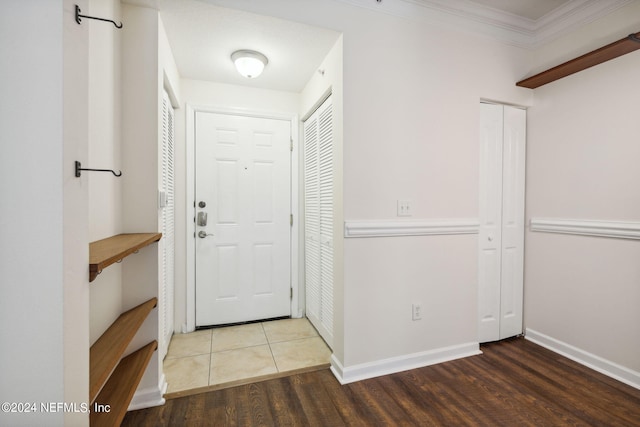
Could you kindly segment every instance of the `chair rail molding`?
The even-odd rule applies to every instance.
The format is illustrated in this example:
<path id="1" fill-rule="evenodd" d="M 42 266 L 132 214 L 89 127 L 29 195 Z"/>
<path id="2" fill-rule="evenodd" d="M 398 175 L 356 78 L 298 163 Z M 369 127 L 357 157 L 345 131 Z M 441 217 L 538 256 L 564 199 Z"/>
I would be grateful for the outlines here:
<path id="1" fill-rule="evenodd" d="M 627 239 L 640 239 L 640 222 L 605 221 L 603 220 L 580 220 L 549 218 L 531 218 L 530 223 L 530 231 L 591 236 Z"/>
<path id="2" fill-rule="evenodd" d="M 479 219 L 425 219 L 408 221 L 404 220 L 349 220 L 345 221 L 344 230 L 344 237 L 348 238 L 371 237 L 387 237 L 412 236 L 466 234 L 479 234 Z"/>

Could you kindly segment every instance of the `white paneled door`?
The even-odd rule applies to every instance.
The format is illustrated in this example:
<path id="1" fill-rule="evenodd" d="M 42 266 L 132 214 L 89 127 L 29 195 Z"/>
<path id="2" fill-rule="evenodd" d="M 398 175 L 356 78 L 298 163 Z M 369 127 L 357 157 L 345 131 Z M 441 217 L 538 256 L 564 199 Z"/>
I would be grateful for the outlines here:
<path id="1" fill-rule="evenodd" d="M 480 193 L 479 276 L 479 342 L 494 341 L 517 335 L 522 333 L 523 305 L 524 216 L 526 129 L 526 111 L 515 107 L 481 103 L 480 151 Z"/>
<path id="2" fill-rule="evenodd" d="M 195 150 L 196 180 L 195 202 L 196 288 L 196 326 L 216 325 L 249 321 L 290 315 L 291 275 L 291 228 L 290 224 L 291 204 L 291 125 L 289 121 L 216 113 L 196 112 Z"/>

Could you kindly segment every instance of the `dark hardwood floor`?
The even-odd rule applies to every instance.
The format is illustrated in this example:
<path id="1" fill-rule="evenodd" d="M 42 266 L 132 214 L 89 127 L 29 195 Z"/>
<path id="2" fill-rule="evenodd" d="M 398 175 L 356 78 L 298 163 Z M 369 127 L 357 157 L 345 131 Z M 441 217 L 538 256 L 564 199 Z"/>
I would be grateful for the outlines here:
<path id="1" fill-rule="evenodd" d="M 587 368 L 521 338 L 482 345 L 483 355 L 476 356 L 341 386 L 328 369 L 169 400 L 164 406 L 129 412 L 125 418 L 123 426 L 423 426 L 640 426 L 640 391 Z"/>

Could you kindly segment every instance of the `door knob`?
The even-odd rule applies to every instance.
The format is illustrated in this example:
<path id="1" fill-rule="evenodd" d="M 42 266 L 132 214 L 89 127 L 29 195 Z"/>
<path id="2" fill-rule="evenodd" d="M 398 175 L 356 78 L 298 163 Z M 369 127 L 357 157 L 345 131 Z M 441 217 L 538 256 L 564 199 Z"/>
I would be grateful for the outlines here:
<path id="1" fill-rule="evenodd" d="M 208 233 L 205 232 L 207 231 L 202 230 L 198 232 L 198 236 L 201 238 L 206 238 L 208 236 L 214 236 L 214 234 Z"/>

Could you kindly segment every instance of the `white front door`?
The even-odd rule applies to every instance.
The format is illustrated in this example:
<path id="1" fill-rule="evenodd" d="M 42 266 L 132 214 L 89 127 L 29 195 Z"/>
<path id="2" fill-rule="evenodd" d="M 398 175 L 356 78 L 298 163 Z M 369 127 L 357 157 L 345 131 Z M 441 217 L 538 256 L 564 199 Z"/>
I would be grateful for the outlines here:
<path id="1" fill-rule="evenodd" d="M 522 333 L 523 299 L 524 213 L 526 111 L 513 107 L 482 103 L 481 108 L 480 153 L 480 193 L 479 276 L 479 342 L 485 342 L 499 340 Z"/>
<path id="2" fill-rule="evenodd" d="M 197 112 L 195 119 L 195 145 L 196 187 L 195 191 L 196 299 L 196 327 L 250 321 L 290 315 L 291 269 L 290 215 L 291 211 L 291 125 L 289 121 L 204 112 Z"/>

